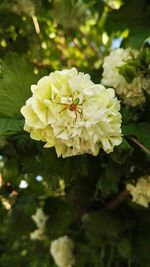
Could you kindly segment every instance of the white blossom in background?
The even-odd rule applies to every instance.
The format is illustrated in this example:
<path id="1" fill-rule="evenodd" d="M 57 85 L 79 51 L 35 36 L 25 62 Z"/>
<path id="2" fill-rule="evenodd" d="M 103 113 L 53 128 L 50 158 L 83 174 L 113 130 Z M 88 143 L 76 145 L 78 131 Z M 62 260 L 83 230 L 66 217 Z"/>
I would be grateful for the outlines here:
<path id="1" fill-rule="evenodd" d="M 120 108 L 119 102 L 115 96 L 114 89 L 111 88 L 107 89 L 101 84 L 94 84 L 91 80 L 89 74 L 79 73 L 73 68 L 69 70 L 56 71 L 40 79 L 37 85 L 32 85 L 31 90 L 33 94 L 32 97 L 27 100 L 25 106 L 22 107 L 21 112 L 25 118 L 24 130 L 28 131 L 32 139 L 41 140 L 46 143 L 44 147 L 55 147 L 57 155 L 65 157 L 87 153 L 96 156 L 101 148 L 107 153 L 112 152 L 114 147 L 121 143 L 121 116 L 119 112 Z"/>
<path id="2" fill-rule="evenodd" d="M 33 215 L 32 216 L 33 221 L 35 222 L 38 228 L 40 228 L 40 229 L 45 227 L 45 224 L 48 218 L 49 217 L 45 215 L 42 209 L 43 208 L 39 208 L 35 211 L 37 212 Z"/>
<path id="3" fill-rule="evenodd" d="M 45 235 L 45 231 L 42 229 L 38 229 L 34 230 L 34 231 L 30 233 L 30 239 L 33 240 L 44 240 L 46 236 Z"/>
<path id="4" fill-rule="evenodd" d="M 102 83 L 103 85 L 112 87 L 116 90 L 115 91 L 120 97 L 125 104 L 129 105 L 134 107 L 141 104 L 145 102 L 145 97 L 143 91 L 144 90 L 148 92 L 146 93 L 150 93 L 150 79 L 145 78 L 141 76 L 135 77 L 131 83 L 128 83 L 125 79 L 119 72 L 119 68 L 123 65 L 129 60 L 133 58 L 136 58 L 138 54 L 138 51 L 131 49 L 124 49 L 120 48 L 116 50 L 111 52 L 110 55 L 106 56 L 104 60 L 103 66 Z"/>
<path id="5" fill-rule="evenodd" d="M 30 234 L 30 238 L 33 240 L 43 240 L 45 237 L 45 224 L 48 218 L 48 216 L 46 216 L 41 208 L 39 208 L 35 211 L 37 212 L 33 215 L 32 216 L 33 221 L 36 223 L 37 227 L 38 228 L 31 233 Z"/>
<path id="6" fill-rule="evenodd" d="M 62 267 L 71 267 L 75 262 L 75 258 L 73 254 L 74 244 L 72 240 L 67 236 L 63 236 L 51 242 L 50 251 L 51 254 L 54 259 L 55 262 L 57 266 Z"/>
<path id="7" fill-rule="evenodd" d="M 137 204 L 141 205 L 145 207 L 149 207 L 148 206 L 150 202 L 150 176 L 145 176 L 140 178 L 135 186 L 131 184 L 127 184 L 126 187 L 126 188 L 130 193 L 132 197 L 132 201 L 137 203 Z"/>

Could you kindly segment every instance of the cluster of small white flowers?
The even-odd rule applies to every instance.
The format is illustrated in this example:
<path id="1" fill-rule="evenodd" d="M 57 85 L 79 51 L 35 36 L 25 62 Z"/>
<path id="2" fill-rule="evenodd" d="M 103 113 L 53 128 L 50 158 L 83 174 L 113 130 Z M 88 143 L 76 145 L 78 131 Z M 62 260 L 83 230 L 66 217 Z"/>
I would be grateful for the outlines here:
<path id="1" fill-rule="evenodd" d="M 120 108 L 119 102 L 115 96 L 114 89 L 111 88 L 107 89 L 101 84 L 94 84 L 91 80 L 89 74 L 79 73 L 73 68 L 69 70 L 56 71 L 47 76 L 40 79 L 37 85 L 32 85 L 31 90 L 34 95 L 26 101 L 26 105 L 22 107 L 21 112 L 25 118 L 25 123 L 24 130 L 30 132 L 31 139 L 46 141 L 45 147 L 55 147 L 57 155 L 65 157 L 87 153 L 92 154 L 96 156 L 102 147 L 106 153 L 112 152 L 114 147 L 121 143 L 121 116 L 119 112 Z"/>
<path id="2" fill-rule="evenodd" d="M 37 212 L 33 215 L 32 216 L 33 221 L 36 223 L 37 227 L 38 228 L 31 233 L 30 234 L 30 238 L 33 240 L 41 240 L 45 239 L 45 225 L 46 221 L 48 218 L 48 216 L 46 216 L 41 208 L 39 208 L 35 211 Z"/>
<path id="3" fill-rule="evenodd" d="M 71 267 L 75 262 L 75 258 L 73 254 L 74 244 L 72 240 L 67 236 L 63 236 L 51 242 L 50 252 L 57 266 L 62 267 Z"/>
<path id="4" fill-rule="evenodd" d="M 125 104 L 129 105 L 134 107 L 141 104 L 145 102 L 145 97 L 143 91 L 144 89 L 148 94 L 150 91 L 150 79 L 147 79 L 141 76 L 135 77 L 131 83 L 128 83 L 125 79 L 119 72 L 119 68 L 123 65 L 129 60 L 133 58 L 136 58 L 138 54 L 138 51 L 131 49 L 124 49 L 120 48 L 116 50 L 111 52 L 110 55 L 105 57 L 103 65 L 103 76 L 102 83 L 106 86 L 112 86 Z"/>
<path id="5" fill-rule="evenodd" d="M 150 176 L 145 176 L 140 178 L 135 186 L 131 184 L 128 184 L 127 183 L 126 188 L 130 193 L 132 196 L 132 201 L 137 203 L 137 204 L 141 205 L 145 207 L 149 207 L 148 206 L 150 202 Z"/>

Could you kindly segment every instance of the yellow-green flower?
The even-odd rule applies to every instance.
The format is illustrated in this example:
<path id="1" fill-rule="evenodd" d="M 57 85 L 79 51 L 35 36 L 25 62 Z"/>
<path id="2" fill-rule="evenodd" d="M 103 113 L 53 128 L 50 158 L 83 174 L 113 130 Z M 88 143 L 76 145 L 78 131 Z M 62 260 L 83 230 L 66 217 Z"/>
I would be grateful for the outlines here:
<path id="1" fill-rule="evenodd" d="M 32 97 L 27 100 L 25 106 L 22 107 L 21 112 L 25 118 L 25 123 L 24 130 L 29 132 L 32 139 L 45 141 L 45 147 L 55 147 L 57 155 L 65 157 L 87 153 L 96 156 L 102 147 L 107 154 L 113 151 L 114 146 L 121 144 L 121 116 L 119 112 L 120 108 L 119 102 L 115 96 L 114 90 L 112 88 L 106 89 L 102 84 L 94 84 L 91 80 L 89 75 L 79 72 L 79 74 L 75 68 L 70 69 L 71 70 L 56 71 L 47 76 L 40 79 L 37 85 L 32 85 L 31 90 L 33 94 Z"/>

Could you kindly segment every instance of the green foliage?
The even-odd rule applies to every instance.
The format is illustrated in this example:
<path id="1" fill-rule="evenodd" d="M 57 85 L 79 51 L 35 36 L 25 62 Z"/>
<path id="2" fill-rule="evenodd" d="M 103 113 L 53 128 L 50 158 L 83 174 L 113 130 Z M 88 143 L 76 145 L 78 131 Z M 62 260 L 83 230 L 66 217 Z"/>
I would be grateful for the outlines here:
<path id="1" fill-rule="evenodd" d="M 150 69 L 149 70 L 150 62 L 150 48 L 149 44 L 145 43 L 143 49 L 142 47 L 140 51 L 138 54 L 137 58 L 133 58 L 125 62 L 119 69 L 119 73 L 123 76 L 124 76 L 125 80 L 129 83 L 131 83 L 135 77 L 141 76 L 146 77 L 146 78 L 149 77 Z M 141 74 L 142 72 L 142 75 Z"/>
<path id="2" fill-rule="evenodd" d="M 144 48 L 140 50 L 138 61 L 139 59 L 139 65 L 142 66 L 142 70 L 144 71 L 144 74 L 146 74 L 150 72 L 149 66 L 150 64 L 150 45 L 147 43 L 145 43 L 144 46 Z M 144 70 L 147 70 L 147 73 L 145 73 L 146 71 Z"/>
<path id="3" fill-rule="evenodd" d="M 146 41 L 144 40 L 150 36 L 149 26 L 150 27 L 148 24 L 147 26 L 145 25 L 144 27 L 141 25 L 137 26 L 135 26 L 131 29 L 130 34 L 129 41 L 129 45 L 130 45 L 136 49 L 139 49 L 144 41 Z"/>
<path id="4" fill-rule="evenodd" d="M 72 203 L 66 202 L 60 199 L 51 197 L 51 198 L 46 199 L 45 202 L 44 210 L 47 215 L 49 215 L 49 218 L 47 222 L 47 231 L 51 239 L 52 240 L 61 236 L 67 233 L 69 227 L 73 224 L 75 219 L 76 219 L 76 213 L 74 208 L 72 204 L 74 203 Z"/>
<path id="5" fill-rule="evenodd" d="M 123 126 L 123 131 L 124 135 L 129 136 L 133 136 L 138 138 L 139 142 L 143 143 L 146 147 L 150 149 L 150 141 L 149 137 L 150 129 L 150 124 L 145 122 L 141 122 L 143 123 L 136 124 L 132 124 L 132 123 L 124 127 Z"/>
<path id="6" fill-rule="evenodd" d="M 33 72 L 33 69 L 31 65 L 27 63 L 25 59 L 16 54 L 11 54 L 7 56 L 3 62 L 2 69 L 2 77 L 0 81 L 0 105 L 1 107 L 0 112 L 0 116 L 11 117 L 15 115 L 20 114 L 20 109 L 23 105 L 25 103 L 26 99 L 30 97 L 31 94 L 30 87 L 31 84 L 36 82 L 37 78 L 35 76 Z"/>
<path id="7" fill-rule="evenodd" d="M 137 76 L 137 74 L 136 65 L 135 67 L 133 63 L 132 65 L 132 61 L 131 63 L 127 63 L 120 67 L 119 69 L 119 73 L 123 76 L 124 76 L 127 82 L 130 83 L 132 82 L 135 76 Z"/>
<path id="8" fill-rule="evenodd" d="M 99 187 L 97 188 L 101 190 L 103 194 L 107 195 L 112 193 L 116 193 L 118 191 L 118 187 L 119 179 L 121 176 L 121 169 L 118 168 L 118 165 L 111 161 L 109 161 L 107 165 L 105 167 L 102 173 L 99 181 L 97 186 Z"/>
<path id="9" fill-rule="evenodd" d="M 128 157 L 132 155 L 133 149 L 127 141 L 123 138 L 123 140 L 121 144 L 117 147 L 116 147 L 111 155 L 111 157 L 113 160 L 114 161 L 117 163 L 121 164 L 125 163 L 128 158 Z"/>
<path id="10" fill-rule="evenodd" d="M 119 10 L 112 10 L 109 14 L 108 20 L 106 20 L 106 24 L 105 26 L 109 33 L 115 31 L 119 30 L 122 31 L 128 28 L 130 30 L 128 40 L 127 39 L 128 45 L 129 45 L 137 49 L 140 48 L 146 38 L 148 38 L 150 34 L 149 28 L 150 22 L 150 17 L 149 8 L 150 6 L 149 1 L 145 0 L 135 0 L 129 1 L 131 0 L 126 0 Z"/>
<path id="11" fill-rule="evenodd" d="M 24 124 L 22 120 L 17 119 L 13 119 L 12 117 L 12 119 L 6 118 L 0 118 L 0 136 L 2 136 L 11 135 L 16 133 L 22 131 L 23 125 Z"/>
<path id="12" fill-rule="evenodd" d="M 136 108 L 125 106 L 121 103 L 122 125 L 122 143 L 115 147 L 114 151 L 108 155 L 101 150 L 98 156 L 84 155 L 58 159 L 54 148 L 47 149 L 43 148 L 43 143 L 32 140 L 29 135 L 23 131 L 24 120 L 19 110 L 31 95 L 30 87 L 38 81 L 41 76 L 47 75 L 54 70 L 75 67 L 91 75 L 93 81 L 98 84 L 101 79 L 103 58 L 113 49 L 118 39 L 122 46 L 139 49 L 139 54 L 137 60 L 133 59 L 125 63 L 119 71 L 129 83 L 141 73 L 143 77 L 150 78 L 150 51 L 149 47 L 150 25 L 150 5 L 148 0 L 107 1 L 97 0 L 43 0 L 39 1 L 29 0 L 25 1 L 17 0 L 1 0 L 0 5 L 0 161 L 0 266 L 5 267 L 41 267 L 57 267 L 49 252 L 51 241 L 67 234 L 74 241 L 75 247 L 74 253 L 76 260 L 75 267 L 150 267 L 150 261 L 150 233 L 149 226 L 150 222 L 149 209 L 132 203 L 130 197 L 123 195 L 126 183 L 130 182 L 134 183 L 142 176 L 150 174 L 150 159 L 149 155 L 150 145 L 150 97 L 147 91 L 145 104 Z M 38 228 L 32 218 L 38 208 L 42 208 L 48 217 L 45 227 L 45 240 L 30 240 L 30 234 Z M 74 101 L 78 104 L 78 98 Z"/>
<path id="13" fill-rule="evenodd" d="M 19 196 L 17 200 L 13 209 L 12 215 L 10 221 L 9 219 L 8 230 L 10 235 L 14 238 L 23 237 L 21 236 L 27 235 L 35 229 L 34 223 L 31 217 L 35 212 L 36 208 L 36 204 L 34 196 L 30 195 L 31 196 L 26 196 L 27 192 L 23 195 Z M 26 201 L 27 199 L 28 197 L 28 201 Z M 17 229 L 17 231 L 14 230 Z"/>
<path id="14" fill-rule="evenodd" d="M 121 222 L 120 222 L 110 213 L 105 212 L 101 211 L 103 212 L 97 212 L 90 214 L 90 216 L 89 218 L 85 224 L 85 230 L 87 237 L 89 240 L 91 244 L 91 246 L 95 246 L 99 247 L 106 246 L 109 244 L 113 244 L 115 242 L 120 239 L 119 236 L 123 230 L 121 226 Z"/>
<path id="15" fill-rule="evenodd" d="M 75 0 L 69 1 L 71 0 L 56 0 L 55 2 L 54 0 L 53 15 L 54 17 L 58 23 L 59 24 L 64 27 L 65 30 L 70 29 L 77 29 L 80 24 L 84 21 L 85 17 L 86 7 L 84 3 L 82 1 L 78 0 L 77 1 Z M 68 22 L 69 20 L 69 24 Z"/>

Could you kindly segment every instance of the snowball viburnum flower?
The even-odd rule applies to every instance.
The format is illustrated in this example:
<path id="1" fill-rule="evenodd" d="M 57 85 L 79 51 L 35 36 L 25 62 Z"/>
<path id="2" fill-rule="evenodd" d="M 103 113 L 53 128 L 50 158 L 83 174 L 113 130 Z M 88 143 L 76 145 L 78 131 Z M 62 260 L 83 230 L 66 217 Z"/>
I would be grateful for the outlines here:
<path id="1" fill-rule="evenodd" d="M 38 229 L 34 230 L 34 231 L 30 233 L 30 239 L 33 240 L 41 240 L 41 241 L 45 239 L 46 236 L 45 235 L 43 229 Z"/>
<path id="2" fill-rule="evenodd" d="M 140 178 L 135 186 L 131 184 L 128 183 L 126 186 L 126 188 L 130 193 L 132 196 L 132 201 L 137 203 L 137 204 L 141 205 L 145 207 L 149 207 L 148 206 L 150 202 L 150 176 L 145 176 Z"/>
<path id="3" fill-rule="evenodd" d="M 37 229 L 30 233 L 30 238 L 33 240 L 41 240 L 45 239 L 45 224 L 48 218 L 48 216 L 46 216 L 41 208 L 39 208 L 35 211 L 37 212 L 33 215 L 32 216 L 33 221 L 36 223 L 37 227 Z"/>
<path id="4" fill-rule="evenodd" d="M 51 242 L 50 251 L 50 252 L 54 259 L 57 266 L 62 267 L 71 267 L 75 262 L 75 258 L 73 254 L 74 244 L 72 240 L 67 236 L 63 236 Z"/>
<path id="5" fill-rule="evenodd" d="M 75 67 L 69 70 L 57 71 L 53 72 L 48 76 L 42 77 L 36 85 L 31 85 L 32 97 L 27 100 L 25 106 L 21 107 L 21 112 L 25 118 L 24 130 L 30 132 L 31 139 L 46 141 L 45 147 L 55 147 L 57 155 L 65 157 L 87 153 L 97 155 L 101 147 L 102 147 L 107 154 L 113 151 L 114 146 L 118 145 L 122 142 L 121 135 L 121 116 L 119 112 L 120 108 L 119 102 L 115 96 L 114 89 L 111 88 L 107 89 L 101 84 L 94 84 L 91 80 L 89 75 L 77 71 Z"/>
<path id="6" fill-rule="evenodd" d="M 45 224 L 48 218 L 49 217 L 45 215 L 42 209 L 43 208 L 39 208 L 35 211 L 37 212 L 33 215 L 32 216 L 33 221 L 36 223 L 37 227 L 41 229 L 45 227 Z"/>
<path id="7" fill-rule="evenodd" d="M 114 88 L 116 93 L 117 93 L 125 104 L 129 105 L 134 107 L 145 102 L 145 97 L 143 91 L 143 90 L 147 91 L 148 94 L 150 90 L 150 79 L 147 79 L 142 76 L 142 74 L 135 77 L 131 83 L 129 83 L 125 80 L 124 76 L 119 73 L 119 68 L 125 64 L 128 60 L 132 60 L 133 58 L 137 59 L 138 51 L 131 49 L 124 49 L 120 48 L 116 50 L 111 52 L 110 55 L 106 56 L 104 60 L 103 69 L 103 74 L 102 84 L 106 86 L 110 86 Z"/>

